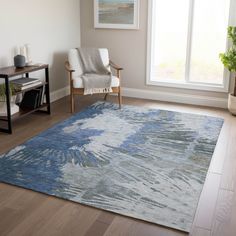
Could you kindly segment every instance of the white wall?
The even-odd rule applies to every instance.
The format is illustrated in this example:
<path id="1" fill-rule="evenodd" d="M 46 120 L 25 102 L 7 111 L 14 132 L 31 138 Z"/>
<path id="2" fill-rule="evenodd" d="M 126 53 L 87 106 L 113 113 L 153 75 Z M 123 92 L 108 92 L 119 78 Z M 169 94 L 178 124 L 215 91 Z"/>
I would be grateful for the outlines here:
<path id="1" fill-rule="evenodd" d="M 58 90 L 67 86 L 68 82 L 65 77 L 64 62 L 66 58 L 68 49 L 80 46 L 80 11 L 79 0 L 0 0 L 0 7 L 1 11 L 0 18 L 0 66 L 13 65 L 14 49 L 17 45 L 21 45 L 27 43 L 31 44 L 32 54 L 32 58 L 34 62 L 48 63 L 50 66 L 50 73 L 51 91 Z"/>

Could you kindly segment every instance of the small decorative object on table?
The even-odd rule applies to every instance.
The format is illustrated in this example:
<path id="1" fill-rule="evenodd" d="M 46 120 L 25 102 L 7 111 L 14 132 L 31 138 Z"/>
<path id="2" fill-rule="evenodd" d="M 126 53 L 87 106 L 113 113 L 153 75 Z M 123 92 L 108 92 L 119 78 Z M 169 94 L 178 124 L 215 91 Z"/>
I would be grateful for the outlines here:
<path id="1" fill-rule="evenodd" d="M 25 56 L 21 55 L 16 55 L 14 58 L 14 66 L 17 68 L 24 68 L 26 65 L 26 61 Z"/>
<path id="2" fill-rule="evenodd" d="M 31 56 L 31 48 L 30 44 L 26 44 L 20 47 L 16 47 L 16 50 L 14 60 L 14 66 L 17 68 L 24 68 L 25 66 L 29 66 L 33 65 L 32 59 Z"/>

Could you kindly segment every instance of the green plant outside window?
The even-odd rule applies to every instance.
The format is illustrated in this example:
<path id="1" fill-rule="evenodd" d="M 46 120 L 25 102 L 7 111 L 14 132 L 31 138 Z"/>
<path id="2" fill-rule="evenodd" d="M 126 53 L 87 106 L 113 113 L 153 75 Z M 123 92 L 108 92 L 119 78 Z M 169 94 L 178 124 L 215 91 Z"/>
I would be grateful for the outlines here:
<path id="1" fill-rule="evenodd" d="M 229 26 L 228 29 L 228 38 L 232 41 L 232 45 L 225 53 L 221 53 L 220 56 L 220 58 L 225 67 L 231 72 L 236 72 L 236 27 L 232 26 Z M 234 89 L 234 94 L 232 95 L 236 96 L 236 84 L 235 82 Z"/>

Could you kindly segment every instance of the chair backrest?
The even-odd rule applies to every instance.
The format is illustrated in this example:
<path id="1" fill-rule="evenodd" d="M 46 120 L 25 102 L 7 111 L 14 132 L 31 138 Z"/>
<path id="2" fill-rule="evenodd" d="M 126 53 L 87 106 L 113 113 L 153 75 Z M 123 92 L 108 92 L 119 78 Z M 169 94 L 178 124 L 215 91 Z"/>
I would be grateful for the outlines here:
<path id="1" fill-rule="evenodd" d="M 81 61 L 78 50 L 76 49 L 70 49 L 68 55 L 68 59 L 71 69 L 73 69 L 75 71 L 72 75 L 72 78 L 80 77 L 83 73 L 83 69 Z M 103 63 L 105 67 L 107 67 L 110 71 L 109 60 L 109 56 L 108 49 L 104 48 L 99 48 L 99 50 L 101 57 Z"/>

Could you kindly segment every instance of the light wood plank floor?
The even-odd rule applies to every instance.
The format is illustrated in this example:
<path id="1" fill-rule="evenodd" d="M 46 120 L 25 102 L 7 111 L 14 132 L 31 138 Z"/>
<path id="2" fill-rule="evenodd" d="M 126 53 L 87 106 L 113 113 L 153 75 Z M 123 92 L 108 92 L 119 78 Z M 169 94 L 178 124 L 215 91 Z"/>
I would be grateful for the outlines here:
<path id="1" fill-rule="evenodd" d="M 46 236 L 51 235 L 102 236 L 124 236 L 128 235 L 137 236 L 175 236 L 186 235 L 185 233 L 137 220 L 121 216 L 96 209 L 38 193 L 28 190 L 0 183 L 0 235 L 24 236 L 41 235 Z M 157 102 L 153 101 L 138 99 L 124 98 L 124 103 L 155 108 L 173 110 L 183 112 L 190 112 L 223 117 L 225 121 L 211 164 L 199 203 L 191 233 L 194 236 L 236 236 L 236 117 L 231 116 L 227 111 L 218 109 L 200 107 Z M 0 153 L 3 153 L 20 144 L 56 123 L 61 121 L 71 116 L 69 112 L 69 99 L 67 97 L 52 104 L 52 115 L 33 114 L 21 120 L 14 122 L 14 135 L 9 135 L 0 133 Z M 97 100 L 97 96 L 80 97 L 80 103 L 76 106 L 78 111 L 91 104 Z M 116 97 L 109 97 L 109 101 L 116 101 Z"/>

